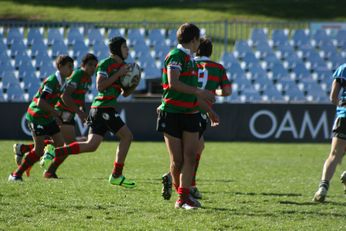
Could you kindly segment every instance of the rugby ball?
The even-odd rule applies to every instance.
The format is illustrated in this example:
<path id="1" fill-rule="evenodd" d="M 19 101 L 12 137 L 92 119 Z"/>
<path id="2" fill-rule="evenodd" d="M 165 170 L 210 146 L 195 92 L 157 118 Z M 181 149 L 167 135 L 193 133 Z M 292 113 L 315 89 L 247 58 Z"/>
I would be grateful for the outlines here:
<path id="1" fill-rule="evenodd" d="M 120 78 L 120 82 L 122 86 L 122 87 L 127 88 L 131 87 L 135 84 L 133 80 L 135 76 L 139 76 L 140 79 L 141 75 L 141 70 L 140 66 L 136 63 L 130 63 L 129 65 L 128 63 L 129 69 L 128 73 Z"/>

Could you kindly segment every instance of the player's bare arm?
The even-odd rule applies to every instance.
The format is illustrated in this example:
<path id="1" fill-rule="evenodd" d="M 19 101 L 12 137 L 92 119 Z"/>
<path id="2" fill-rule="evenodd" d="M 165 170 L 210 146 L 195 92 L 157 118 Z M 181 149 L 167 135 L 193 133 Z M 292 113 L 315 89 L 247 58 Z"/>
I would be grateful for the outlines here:
<path id="1" fill-rule="evenodd" d="M 335 105 L 339 105 L 339 93 L 341 89 L 341 86 L 335 79 L 332 84 L 332 88 L 330 94 L 330 101 Z"/>

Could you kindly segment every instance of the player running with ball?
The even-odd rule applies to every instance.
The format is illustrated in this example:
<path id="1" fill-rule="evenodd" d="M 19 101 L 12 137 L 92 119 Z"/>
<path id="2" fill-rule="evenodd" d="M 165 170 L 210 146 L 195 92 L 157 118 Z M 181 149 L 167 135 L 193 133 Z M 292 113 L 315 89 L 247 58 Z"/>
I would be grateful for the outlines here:
<path id="1" fill-rule="evenodd" d="M 77 154 L 96 151 L 103 139 L 107 131 L 110 131 L 120 139 L 119 144 L 115 153 L 115 159 L 113 171 L 109 177 L 109 182 L 114 185 L 120 185 L 125 187 L 132 188 L 136 186 L 135 182 L 127 179 L 123 174 L 124 163 L 131 144 L 133 135 L 121 118 L 119 114 L 116 110 L 117 100 L 120 94 L 128 96 L 134 91 L 140 80 L 140 76 L 134 79 L 134 85 L 127 89 L 122 88 L 120 84 L 120 77 L 126 75 L 128 71 L 128 67 L 124 61 L 129 56 L 129 51 L 125 39 L 121 37 L 114 37 L 109 42 L 110 57 L 100 61 L 97 68 L 97 78 L 96 82 L 99 93 L 94 99 L 92 103 L 88 118 L 89 133 L 87 141 L 83 142 L 74 142 L 66 146 L 54 148 L 52 145 L 47 146 L 46 153 L 55 157 L 46 172 L 56 176 L 56 172 L 58 168 L 63 162 L 67 156 Z"/>

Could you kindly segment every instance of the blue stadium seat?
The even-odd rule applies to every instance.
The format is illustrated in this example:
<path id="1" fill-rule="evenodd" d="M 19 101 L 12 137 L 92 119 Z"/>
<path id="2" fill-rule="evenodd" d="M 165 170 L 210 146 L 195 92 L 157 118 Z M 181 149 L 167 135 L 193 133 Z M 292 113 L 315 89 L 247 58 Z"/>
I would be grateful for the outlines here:
<path id="1" fill-rule="evenodd" d="M 173 47 L 177 46 L 178 43 L 176 37 L 177 30 L 175 29 L 171 29 L 167 31 L 169 32 L 168 33 L 167 35 L 168 41 L 170 46 Z"/>
<path id="2" fill-rule="evenodd" d="M 102 42 L 104 42 L 104 36 L 103 38 L 104 32 L 102 34 L 101 30 L 103 29 L 97 28 L 90 28 L 87 33 L 88 41 L 89 41 L 88 44 L 92 46 L 97 43 Z"/>
<path id="3" fill-rule="evenodd" d="M 36 77 L 35 73 L 28 73 L 28 74 L 20 76 L 23 80 L 24 87 L 23 88 L 27 90 L 30 90 L 28 89 L 33 88 L 37 90 L 37 86 L 39 86 L 40 82 L 40 80 Z"/>
<path id="4" fill-rule="evenodd" d="M 57 71 L 54 67 L 52 62 L 47 61 L 42 65 L 40 66 L 40 70 L 39 79 L 43 80 L 44 79 L 48 77 L 49 75 L 53 74 Z"/>
<path id="5" fill-rule="evenodd" d="M 309 62 L 310 64 L 310 69 L 315 70 L 313 69 L 321 68 L 325 69 L 327 68 L 326 63 L 320 56 L 319 53 L 314 50 L 313 52 L 307 53 L 306 57 L 306 62 Z"/>
<path id="6" fill-rule="evenodd" d="M 36 78 L 36 72 L 35 68 L 31 65 L 21 65 L 20 67 L 19 65 L 18 73 L 18 77 L 20 80 L 35 78 L 36 80 L 37 76 Z"/>
<path id="7" fill-rule="evenodd" d="M 134 52 L 134 57 L 137 58 L 141 59 L 141 56 L 145 56 L 146 57 L 150 56 L 150 48 L 144 43 L 135 43 L 133 49 L 135 53 Z"/>
<path id="8" fill-rule="evenodd" d="M 52 59 L 48 54 L 47 52 L 41 52 L 37 53 L 37 54 L 35 58 L 35 68 L 40 69 L 44 66 L 47 65 L 48 61 L 52 61 Z"/>
<path id="9" fill-rule="evenodd" d="M 83 28 L 79 27 L 70 27 L 67 33 L 67 37 L 68 45 L 74 46 L 75 44 L 82 43 L 84 44 L 84 32 Z"/>
<path id="10" fill-rule="evenodd" d="M 256 47 L 256 51 L 259 52 L 261 58 L 267 54 L 272 53 L 273 53 L 273 50 L 267 41 L 261 41 L 257 43 Z"/>
<path id="11" fill-rule="evenodd" d="M 127 34 L 128 43 L 130 46 L 134 46 L 138 44 L 145 45 L 144 29 L 142 28 L 138 28 L 134 29 L 128 29 Z"/>
<path id="12" fill-rule="evenodd" d="M 1 88 L 0 91 L 0 102 L 5 102 L 6 100 L 5 96 Z"/>
<path id="13" fill-rule="evenodd" d="M 251 74 L 251 79 L 255 79 L 259 76 L 266 76 L 267 74 L 265 70 L 258 64 L 256 65 L 251 65 L 249 66 L 249 70 L 248 70 Z"/>
<path id="14" fill-rule="evenodd" d="M 81 60 L 83 56 L 89 52 L 89 48 L 85 45 L 84 41 L 75 41 L 75 43 L 72 50 L 73 54 L 73 58 L 77 60 Z"/>
<path id="15" fill-rule="evenodd" d="M 271 70 L 274 64 L 276 63 L 280 63 L 283 62 L 279 59 L 278 58 L 275 53 L 271 52 L 273 53 L 268 53 L 263 56 L 262 59 L 265 63 L 266 66 L 264 67 L 268 70 Z"/>
<path id="16" fill-rule="evenodd" d="M 21 55 L 17 55 L 15 58 L 15 68 L 19 68 L 21 66 L 32 66 L 32 59 L 25 53 Z"/>
<path id="17" fill-rule="evenodd" d="M 306 99 L 302 91 L 300 91 L 298 87 L 296 85 L 292 85 L 288 88 L 285 88 L 284 90 L 286 94 L 284 95 L 289 98 L 287 99 L 291 102 L 305 102 L 306 100 Z"/>
<path id="18" fill-rule="evenodd" d="M 266 43 L 267 41 L 267 36 L 266 29 L 260 28 L 255 28 L 251 30 L 251 32 L 250 39 L 252 44 L 256 47 L 261 43 Z"/>
<path id="19" fill-rule="evenodd" d="M 48 36 L 47 41 L 48 45 L 53 45 L 58 42 L 60 44 L 64 41 L 63 32 L 63 28 L 48 28 Z"/>
<path id="20" fill-rule="evenodd" d="M 44 39 L 43 34 L 43 29 L 41 26 L 40 28 L 36 27 L 30 27 L 28 28 L 27 41 L 27 45 L 31 46 L 32 45 L 35 43 L 43 43 Z"/>
<path id="21" fill-rule="evenodd" d="M 330 42 L 330 38 L 327 33 L 326 30 L 322 29 L 319 29 L 315 31 L 312 35 L 312 40 L 315 47 L 319 47 L 324 44 Z"/>
<path id="22" fill-rule="evenodd" d="M 241 40 L 237 40 L 235 43 L 234 52 L 234 56 L 238 58 L 243 58 L 247 53 L 251 53 L 253 52 L 252 48 L 248 45 L 247 41 Z"/>
<path id="23" fill-rule="evenodd" d="M 331 62 L 332 68 L 332 70 L 336 70 L 338 66 L 339 66 L 346 62 L 346 59 L 339 54 L 341 53 L 339 53 L 335 55 L 330 57 L 328 61 Z"/>
<path id="24" fill-rule="evenodd" d="M 23 41 L 19 40 L 15 40 L 12 45 L 10 49 L 10 56 L 13 58 L 17 56 L 24 55 L 28 54 L 27 53 L 27 48 L 24 43 Z"/>
<path id="25" fill-rule="evenodd" d="M 10 84 L 8 88 L 7 89 L 7 101 L 12 102 L 24 102 L 26 101 L 25 97 L 24 92 L 21 88 L 19 84 Z"/>
<path id="26" fill-rule="evenodd" d="M 154 47 L 160 44 L 164 44 L 165 45 L 164 29 L 153 29 L 148 31 L 148 35 L 149 45 Z"/>
<path id="27" fill-rule="evenodd" d="M 329 42 L 321 44 L 321 46 L 319 47 L 321 55 L 324 59 L 329 59 L 333 56 L 339 55 L 338 54 L 338 52 L 336 48 L 333 44 L 332 42 Z"/>
<path id="28" fill-rule="evenodd" d="M 44 42 L 42 41 L 44 40 L 34 40 L 34 41 L 31 46 L 31 57 L 35 57 L 39 55 L 44 54 L 44 53 L 48 55 L 48 48 Z"/>
<path id="29" fill-rule="evenodd" d="M 96 42 L 93 47 L 93 53 L 97 56 L 99 60 L 101 60 L 108 57 L 109 55 L 109 50 L 107 46 L 104 41 L 99 41 L 101 42 Z"/>
<path id="30" fill-rule="evenodd" d="M 287 30 L 279 29 L 274 29 L 272 32 L 272 38 L 273 46 L 275 47 L 279 47 L 284 45 L 288 45 L 289 43 L 288 35 L 288 31 Z"/>
<path id="31" fill-rule="evenodd" d="M 2 87 L 3 89 L 7 89 L 9 88 L 11 84 L 18 84 L 19 86 L 19 81 L 15 76 L 14 72 L 12 71 L 2 71 L 0 74 L 1 79 L 2 83 Z"/>
<path id="32" fill-rule="evenodd" d="M 225 68 L 229 70 L 232 64 L 235 63 L 239 64 L 238 59 L 234 57 L 233 53 L 229 52 L 224 52 L 221 57 L 220 62 Z"/>
<path id="33" fill-rule="evenodd" d="M 298 54 L 293 53 L 292 54 L 286 57 L 285 62 L 284 62 L 287 69 L 290 70 L 294 68 L 297 64 L 304 64 L 304 62 L 296 55 Z"/>
<path id="34" fill-rule="evenodd" d="M 134 63 L 135 61 L 134 57 L 133 57 L 130 53 L 125 61 L 127 63 Z"/>
<path id="35" fill-rule="evenodd" d="M 293 73 L 295 74 L 294 77 L 296 80 L 300 80 L 306 78 L 310 78 L 312 75 L 305 66 L 305 64 L 301 63 L 296 63 L 298 64 L 294 66 L 292 70 Z"/>
<path id="36" fill-rule="evenodd" d="M 263 95 L 266 100 L 273 102 L 283 102 L 284 100 L 284 98 L 280 92 L 276 89 L 274 85 L 268 85 L 264 90 Z"/>
<path id="37" fill-rule="evenodd" d="M 293 32 L 292 39 L 294 46 L 298 48 L 301 48 L 305 46 L 311 45 L 310 37 L 309 36 L 309 32 L 304 30 L 305 29 L 298 29 Z"/>
<path id="38" fill-rule="evenodd" d="M 6 42 L 7 40 L 7 45 L 12 47 L 14 44 L 15 43 L 20 41 L 23 42 L 24 38 L 24 37 L 23 33 L 24 29 L 23 27 L 10 27 L 8 31 L 7 37 Z"/>
<path id="39" fill-rule="evenodd" d="M 230 80 L 234 80 L 238 78 L 245 78 L 245 74 L 246 75 L 244 70 L 243 70 L 238 62 L 235 62 L 231 64 L 227 70 L 228 70 L 227 75 L 230 79 Z"/>
<path id="40" fill-rule="evenodd" d="M 239 77 L 233 80 L 233 85 L 235 85 L 238 91 L 241 91 L 247 88 L 252 88 L 252 83 L 245 77 Z"/>
<path id="41" fill-rule="evenodd" d="M 33 99 L 34 95 L 37 93 L 40 86 L 40 82 L 32 82 L 29 88 L 25 88 L 28 90 L 26 91 L 28 94 L 28 99 L 29 101 Z"/>
<path id="42" fill-rule="evenodd" d="M 242 57 L 242 62 L 244 62 L 246 68 L 248 68 L 252 65 L 258 65 L 260 64 L 259 60 L 258 60 L 253 52 L 247 52 L 246 54 L 245 52 L 243 59 Z"/>
<path id="43" fill-rule="evenodd" d="M 275 80 L 279 80 L 285 77 L 289 77 L 290 76 L 288 72 L 285 68 L 282 63 L 278 62 L 280 63 L 276 63 L 272 66 L 271 71 L 271 79 Z"/>
<path id="44" fill-rule="evenodd" d="M 171 48 L 167 45 L 162 43 L 160 43 L 158 44 L 153 47 L 154 49 L 154 54 L 155 58 L 161 61 L 163 61 L 168 53 L 169 53 L 170 49 Z"/>
<path id="45" fill-rule="evenodd" d="M 250 102 L 250 103 L 254 102 L 258 102 L 262 101 L 262 97 L 261 96 L 256 89 L 255 89 L 251 86 L 247 88 L 242 89 L 242 95 L 241 93 L 240 97 L 243 102 Z"/>
<path id="46" fill-rule="evenodd" d="M 51 55 L 54 59 L 55 58 L 59 55 L 67 55 L 68 53 L 68 49 L 65 43 L 63 42 L 65 41 L 62 41 L 58 40 L 53 43 L 51 48 L 52 48 L 51 52 L 52 51 Z"/>
<path id="47" fill-rule="evenodd" d="M 109 28 L 108 31 L 108 39 L 110 39 L 117 36 L 125 37 L 125 29 L 121 28 Z"/>
<path id="48" fill-rule="evenodd" d="M 341 48 L 345 48 L 346 46 L 346 30 L 338 30 L 336 35 L 336 39 L 337 47 Z"/>
<path id="49" fill-rule="evenodd" d="M 140 66 L 144 69 L 143 74 L 143 78 L 146 79 L 157 79 L 161 78 L 162 73 L 161 72 L 156 66 L 155 63 L 154 63 L 149 62 L 142 66 Z"/>

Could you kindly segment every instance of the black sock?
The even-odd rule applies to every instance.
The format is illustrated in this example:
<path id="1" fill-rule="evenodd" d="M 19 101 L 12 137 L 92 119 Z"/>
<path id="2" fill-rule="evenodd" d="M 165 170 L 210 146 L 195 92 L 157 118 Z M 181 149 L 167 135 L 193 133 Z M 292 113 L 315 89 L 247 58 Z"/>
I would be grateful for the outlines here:
<path id="1" fill-rule="evenodd" d="M 329 187 L 329 181 L 327 180 L 321 180 L 320 185 L 319 183 L 319 187 L 324 187 L 327 191 Z"/>

